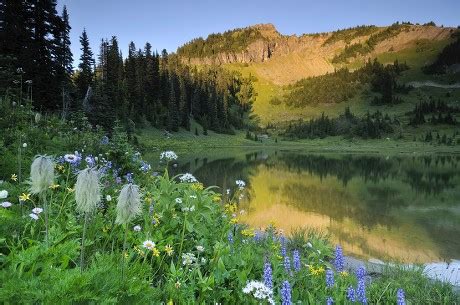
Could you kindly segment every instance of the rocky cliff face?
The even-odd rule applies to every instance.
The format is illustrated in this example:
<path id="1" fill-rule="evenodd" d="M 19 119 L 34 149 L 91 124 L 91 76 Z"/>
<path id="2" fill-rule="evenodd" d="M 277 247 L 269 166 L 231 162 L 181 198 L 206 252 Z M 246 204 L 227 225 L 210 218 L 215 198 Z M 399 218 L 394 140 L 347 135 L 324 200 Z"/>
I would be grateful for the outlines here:
<path id="1" fill-rule="evenodd" d="M 183 62 L 195 65 L 221 65 L 235 63 L 243 63 L 247 64 L 262 63 L 256 66 L 256 70 L 259 75 L 279 85 L 292 83 L 302 78 L 320 75 L 334 71 L 335 67 L 331 62 L 333 57 L 343 51 L 347 44 L 344 40 L 338 40 L 332 43 L 324 44 L 333 33 L 325 33 L 313 35 L 290 36 L 280 34 L 272 24 L 260 24 L 248 28 L 257 30 L 262 36 L 251 43 L 241 51 L 221 52 L 214 55 L 202 58 L 192 58 L 182 57 Z M 404 49 L 416 46 L 421 41 L 434 41 L 447 40 L 455 29 L 430 26 L 414 26 L 409 27 L 397 35 L 378 43 L 372 52 L 364 56 L 361 60 L 375 57 L 379 54 L 389 52 L 397 52 Z M 371 35 L 354 37 L 348 44 L 364 43 Z M 378 31 L 382 31 L 386 28 L 379 28 Z"/>

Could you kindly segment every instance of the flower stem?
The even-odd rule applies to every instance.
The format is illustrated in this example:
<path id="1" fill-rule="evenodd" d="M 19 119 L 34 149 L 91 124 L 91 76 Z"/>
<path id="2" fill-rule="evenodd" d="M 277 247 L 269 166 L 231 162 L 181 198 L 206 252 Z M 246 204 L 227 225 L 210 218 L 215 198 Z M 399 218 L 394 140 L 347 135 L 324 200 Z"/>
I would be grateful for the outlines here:
<path id="1" fill-rule="evenodd" d="M 81 272 L 83 272 L 84 266 L 84 251 L 85 245 L 84 245 L 86 234 L 88 217 L 88 213 L 85 213 L 84 225 L 83 229 L 81 245 L 81 249 L 80 264 Z"/>
<path id="2" fill-rule="evenodd" d="M 46 192 L 43 192 L 42 197 L 43 204 L 44 208 L 45 222 L 45 240 L 46 248 L 50 247 L 49 246 L 49 220 L 48 222 L 49 216 L 49 210 L 48 203 L 46 197 Z"/>
<path id="3" fill-rule="evenodd" d="M 181 240 L 179 252 L 178 259 L 178 264 L 182 253 L 182 249 L 185 235 L 185 230 L 187 215 L 187 213 L 185 213 L 183 228 L 182 229 Z"/>
<path id="4" fill-rule="evenodd" d="M 127 228 L 127 224 L 124 224 L 124 237 L 123 244 L 122 261 L 122 281 L 124 281 L 124 277 L 125 261 L 125 256 L 127 240 L 127 234 L 128 230 Z"/>

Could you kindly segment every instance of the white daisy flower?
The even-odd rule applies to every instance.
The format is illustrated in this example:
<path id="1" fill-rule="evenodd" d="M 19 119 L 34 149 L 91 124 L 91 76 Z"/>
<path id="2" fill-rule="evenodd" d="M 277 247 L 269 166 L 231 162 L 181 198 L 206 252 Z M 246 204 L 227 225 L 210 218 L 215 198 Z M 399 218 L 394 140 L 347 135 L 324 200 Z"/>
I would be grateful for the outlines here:
<path id="1" fill-rule="evenodd" d="M 37 207 L 33 209 L 32 208 L 32 213 L 36 214 L 37 215 L 43 212 L 43 209 L 38 207 Z"/>
<path id="2" fill-rule="evenodd" d="M 150 240 L 147 240 L 143 242 L 143 247 L 149 250 L 153 250 L 155 248 L 155 244 L 154 242 Z"/>

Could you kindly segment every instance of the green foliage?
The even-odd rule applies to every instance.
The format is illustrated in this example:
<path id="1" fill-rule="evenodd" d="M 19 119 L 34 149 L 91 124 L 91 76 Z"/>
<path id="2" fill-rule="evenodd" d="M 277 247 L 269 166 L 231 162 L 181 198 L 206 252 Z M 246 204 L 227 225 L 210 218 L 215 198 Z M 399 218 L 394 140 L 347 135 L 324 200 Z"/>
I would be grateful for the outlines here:
<path id="1" fill-rule="evenodd" d="M 302 107 L 308 105 L 312 105 L 338 103 L 346 101 L 356 95 L 364 85 L 371 84 L 371 89 L 376 92 L 380 93 L 382 97 L 373 103 L 390 104 L 394 102 L 393 92 L 407 93 L 408 88 L 397 84 L 396 79 L 401 72 L 408 69 L 407 65 L 401 64 L 397 61 L 392 64 L 385 66 L 376 60 L 373 61 L 368 61 L 363 67 L 352 72 L 345 68 L 340 69 L 332 73 L 321 76 L 313 77 L 301 80 L 292 86 L 290 91 L 285 98 L 287 104 L 296 107 Z"/>
<path id="2" fill-rule="evenodd" d="M 0 209 L 0 261 L 1 299 L 8 303 L 168 303 L 258 303 L 252 296 L 242 291 L 249 280 L 263 280 L 264 264 L 269 262 L 273 276 L 273 300 L 279 304 L 281 298 L 280 289 L 283 281 L 288 280 L 292 284 L 292 301 L 322 302 L 331 295 L 337 303 L 345 303 L 345 288 L 356 283 L 354 275 L 334 271 L 335 285 L 327 288 L 324 275 L 334 255 L 327 237 L 316 231 L 296 230 L 288 239 L 276 228 L 269 226 L 263 231 L 255 230 L 239 222 L 238 217 L 241 213 L 238 202 L 241 195 L 246 196 L 248 190 L 236 186 L 230 189 L 230 197 L 221 195 L 197 182 L 187 181 L 181 176 L 170 178 L 166 169 L 169 162 L 164 160 L 160 168 L 151 169 L 128 143 L 128 135 L 119 127 L 115 128 L 111 138 L 101 141 L 102 134 L 91 130 L 85 117 L 72 117 L 72 124 L 63 122 L 59 127 L 62 138 L 69 138 L 68 142 L 85 149 L 80 161 L 74 165 L 57 156 L 55 185 L 47 191 L 49 222 L 49 247 L 44 241 L 44 214 L 38 213 L 36 221 L 29 217 L 32 207 L 42 207 L 42 199 L 32 195 L 20 204 L 17 197 L 28 192 L 28 184 L 9 179 L 1 185 L 8 193 L 7 199 L 13 206 Z M 74 195 L 75 171 L 90 166 L 92 161 L 100 171 L 103 198 L 99 207 L 89 218 L 85 243 L 85 268 L 80 272 L 79 257 L 84 218 L 76 212 Z M 412 275 L 408 273 L 406 283 L 400 279 L 388 290 L 376 279 L 368 286 L 368 300 L 379 300 L 383 303 L 395 302 L 395 287 L 406 288 L 407 299 L 416 303 L 426 296 L 434 302 L 454 303 L 455 297 L 447 286 L 422 282 L 408 282 Z M 122 186 L 119 179 L 132 179 L 142 189 L 142 213 L 127 227 L 126 248 L 124 252 L 125 229 L 114 223 L 117 210 L 116 198 Z M 292 258 L 294 249 L 300 252 L 300 269 L 286 272 L 283 254 L 285 244 L 287 256 Z M 42 131 L 49 125 L 56 129 L 55 119 L 49 118 L 40 122 Z M 57 150 L 71 152 L 66 140 L 60 140 Z M 163 175 L 153 175 L 152 170 L 161 170 Z M 21 124 L 20 129 L 28 135 L 29 130 Z M 14 147 L 6 146 L 8 152 L 15 152 Z M 155 245 L 143 244 L 150 239 Z M 27 112 L 18 117 L 29 118 Z M 384 278 L 389 282 L 393 277 Z"/>
<path id="3" fill-rule="evenodd" d="M 338 30 L 333 32 L 331 36 L 324 42 L 324 45 L 332 44 L 333 43 L 342 40 L 346 43 L 348 44 L 349 43 L 354 39 L 358 37 L 370 35 L 379 29 L 376 26 L 372 25 L 362 25 L 360 26 L 352 27 L 345 29 Z"/>
<path id="4" fill-rule="evenodd" d="M 460 32 L 457 31 L 457 39 L 453 42 L 445 47 L 442 51 L 438 56 L 434 63 L 423 68 L 424 73 L 429 74 L 443 74 L 447 72 L 449 66 L 455 64 L 460 64 Z"/>
<path id="5" fill-rule="evenodd" d="M 178 55 L 190 58 L 200 58 L 216 56 L 217 54 L 225 52 L 238 52 L 246 49 L 249 44 L 260 39 L 264 39 L 264 38 L 258 29 L 252 28 L 244 28 L 242 29 L 236 29 L 222 33 L 211 34 L 205 39 L 201 38 L 197 38 L 182 46 L 177 49 Z"/>
<path id="6" fill-rule="evenodd" d="M 396 36 L 404 30 L 408 30 L 408 25 L 396 23 L 388 27 L 383 30 L 373 34 L 363 43 L 356 43 L 348 46 L 340 53 L 335 56 L 332 60 L 333 63 L 339 63 L 346 62 L 349 58 L 353 58 L 359 55 L 365 55 L 369 53 L 374 50 L 375 46 L 379 43 L 388 39 Z"/>
<path id="7" fill-rule="evenodd" d="M 445 101 L 440 100 L 436 101 L 430 97 L 430 101 L 422 101 L 415 105 L 414 109 L 406 113 L 407 116 L 410 116 L 410 120 L 409 125 L 416 126 L 426 123 L 437 124 L 441 124 L 456 125 L 457 123 L 456 119 L 453 114 L 460 112 L 460 107 L 452 106 L 448 105 Z M 431 118 L 425 120 L 425 115 L 428 115 L 431 114 Z"/>
<path id="8" fill-rule="evenodd" d="M 285 133 L 288 138 L 307 138 L 311 139 L 318 138 L 323 138 L 329 136 L 333 136 L 342 135 L 346 137 L 352 137 L 357 136 L 365 139 L 372 138 L 370 139 L 380 138 L 385 134 L 393 133 L 393 125 L 399 125 L 399 121 L 392 121 L 387 115 L 385 116 L 380 112 L 378 111 L 372 114 L 368 113 L 365 117 L 360 118 L 352 114 L 348 108 L 346 108 L 344 113 L 339 116 L 339 117 L 331 119 L 323 114 L 319 119 L 311 119 L 307 124 L 300 120 L 298 123 L 290 124 Z"/>

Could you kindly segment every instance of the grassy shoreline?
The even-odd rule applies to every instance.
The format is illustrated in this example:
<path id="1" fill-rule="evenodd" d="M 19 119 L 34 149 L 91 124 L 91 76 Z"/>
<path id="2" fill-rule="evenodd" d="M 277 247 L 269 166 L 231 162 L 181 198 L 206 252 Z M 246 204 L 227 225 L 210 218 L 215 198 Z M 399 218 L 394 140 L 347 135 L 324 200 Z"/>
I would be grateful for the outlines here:
<path id="1" fill-rule="evenodd" d="M 208 149 L 222 149 L 226 148 L 245 149 L 279 149 L 300 150 L 305 152 L 326 153 L 332 152 L 353 153 L 386 154 L 412 154 L 416 155 L 429 154 L 460 154 L 460 147 L 457 145 L 450 146 L 444 145 L 438 145 L 417 141 L 399 140 L 392 138 L 372 139 L 368 140 L 358 139 L 345 139 L 341 137 L 330 137 L 323 139 L 288 141 L 275 138 L 271 138 L 258 142 L 246 139 L 244 132 L 240 131 L 233 135 L 218 134 L 210 131 L 207 136 L 201 135 L 197 136 L 190 132 L 183 130 L 166 136 L 159 130 L 151 128 L 147 129 L 139 130 L 136 134 L 141 147 L 147 151 L 162 151 L 166 149 L 170 149 L 182 152 L 198 152 Z"/>

